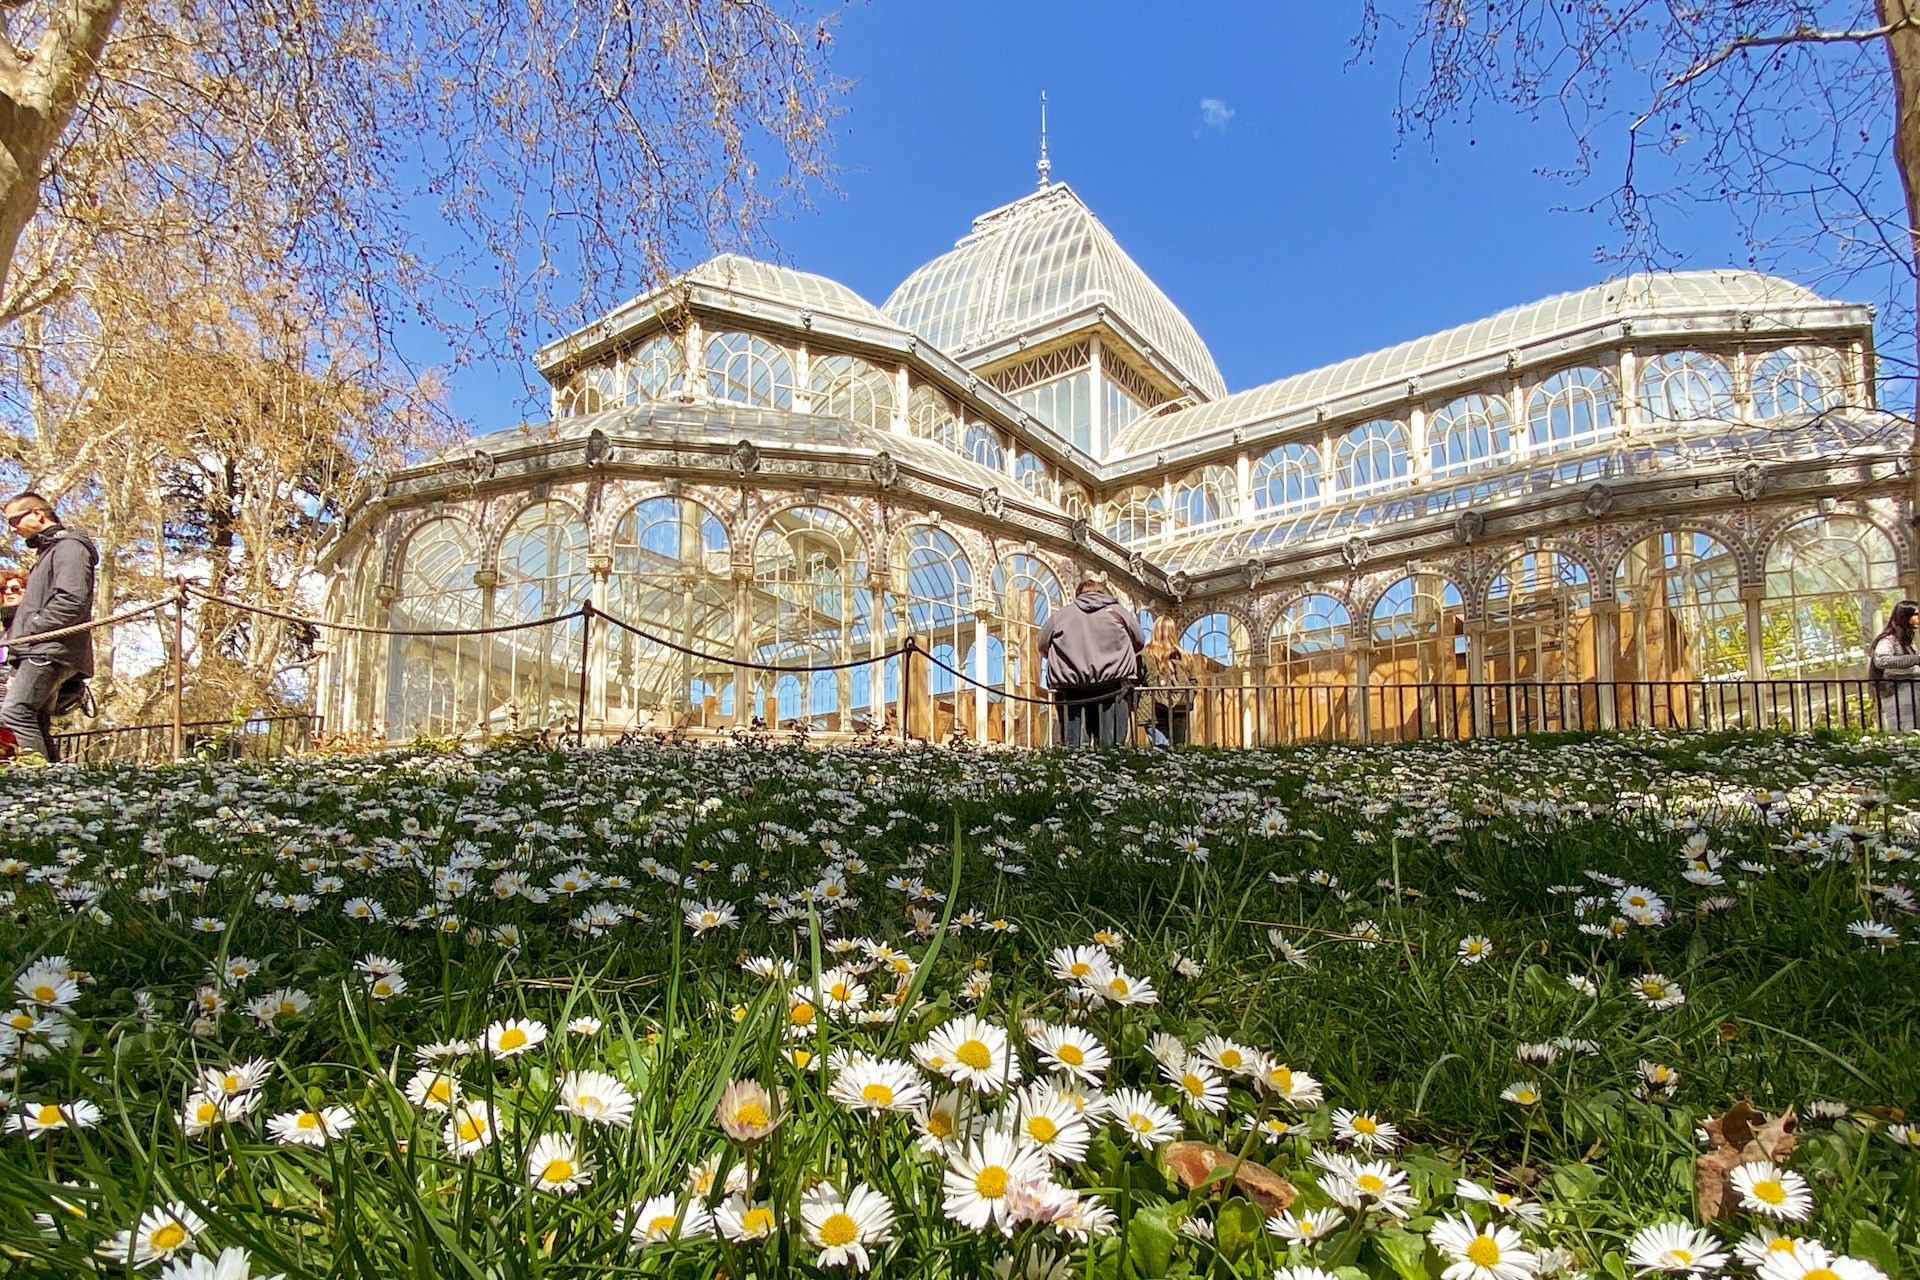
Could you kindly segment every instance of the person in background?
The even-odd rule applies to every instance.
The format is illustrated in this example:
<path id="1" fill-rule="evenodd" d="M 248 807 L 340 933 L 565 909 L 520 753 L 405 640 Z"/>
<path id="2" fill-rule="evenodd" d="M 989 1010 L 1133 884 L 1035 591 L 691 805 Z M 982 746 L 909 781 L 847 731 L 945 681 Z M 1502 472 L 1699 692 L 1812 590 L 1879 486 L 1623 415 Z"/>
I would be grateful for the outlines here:
<path id="1" fill-rule="evenodd" d="M 1900 600 L 1894 607 L 1885 626 L 1870 647 L 1869 674 L 1879 704 L 1882 730 L 1908 733 L 1920 727 L 1920 656 L 1915 650 L 1916 619 L 1920 617 L 1920 601 Z"/>
<path id="2" fill-rule="evenodd" d="M 13 619 L 5 634 L 9 680 L 4 699 L 0 699 L 0 727 L 12 731 L 21 754 L 35 753 L 49 760 L 55 759 L 51 731 L 52 712 L 63 682 L 75 675 L 90 678 L 94 672 L 92 636 L 90 630 L 41 641 L 32 637 L 91 621 L 98 554 L 90 537 L 61 523 L 50 501 L 36 492 L 26 491 L 9 498 L 2 509 L 8 524 L 36 553 Z"/>
<path id="3" fill-rule="evenodd" d="M 7 663 L 4 642 L 6 631 L 11 625 L 24 591 L 26 576 L 25 572 L 17 569 L 0 570 L 0 700 L 4 700 L 4 692 L 10 680 L 11 668 Z"/>
<path id="4" fill-rule="evenodd" d="M 1047 663 L 1047 682 L 1053 691 L 1063 744 L 1070 747 L 1096 742 L 1105 745 L 1127 742 L 1131 727 L 1130 694 L 1140 675 L 1140 654 L 1146 643 L 1137 619 L 1095 580 L 1087 577 L 1078 584 L 1074 601 L 1052 613 L 1038 641 L 1039 654 Z"/>

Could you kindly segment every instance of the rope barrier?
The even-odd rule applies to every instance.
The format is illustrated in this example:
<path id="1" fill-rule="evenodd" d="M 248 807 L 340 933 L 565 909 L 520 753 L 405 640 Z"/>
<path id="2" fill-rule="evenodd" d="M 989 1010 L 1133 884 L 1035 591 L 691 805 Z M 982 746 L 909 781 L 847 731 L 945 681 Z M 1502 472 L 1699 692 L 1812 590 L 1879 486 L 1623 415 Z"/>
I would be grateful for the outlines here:
<path id="1" fill-rule="evenodd" d="M 1096 705 L 1107 702 L 1117 695 L 1112 693 L 1097 697 L 1075 698 L 1037 698 L 1011 692 L 980 681 L 934 657 L 929 653 L 924 653 L 928 663 L 975 687 L 984 689 L 1002 698 L 1038 706 L 1059 707 L 1070 707 Z M 1128 686 L 1120 692 L 1131 692 L 1136 686 Z"/>
<path id="2" fill-rule="evenodd" d="M 904 654 L 918 654 L 930 665 L 974 687 L 984 689 L 1003 700 L 1053 708 L 1095 705 L 1109 701 L 1115 694 L 1098 697 L 1033 697 L 990 685 L 950 665 L 920 647 L 914 637 L 879 654 L 832 663 L 801 665 L 769 663 L 705 653 L 658 635 L 587 603 L 575 610 L 530 621 L 483 628 L 407 630 L 328 621 L 302 616 L 206 591 L 190 583 L 182 583 L 182 592 L 203 600 L 297 624 L 364 634 L 413 637 L 448 638 L 506 633 L 580 619 L 600 618 L 613 626 L 666 649 L 713 665 L 779 674 L 802 674 L 845 670 L 885 662 Z M 163 602 L 87 625 L 100 626 L 156 611 L 171 602 Z M 49 637 L 67 633 L 44 633 Z"/>
<path id="3" fill-rule="evenodd" d="M 704 661 L 736 668 L 777 673 L 803 673 L 837 671 L 887 661 L 900 654 L 918 648 L 911 641 L 876 655 L 829 664 L 802 666 L 763 663 L 737 658 L 724 658 L 704 653 L 655 635 L 616 616 L 588 606 L 593 615 L 623 630 L 673 651 Z"/>
<path id="4" fill-rule="evenodd" d="M 359 634 L 416 637 L 445 638 L 498 634 L 523 630 L 584 618 L 591 609 L 590 605 L 564 613 L 522 622 L 480 628 L 412 630 L 377 627 L 309 618 L 239 600 L 203 590 L 188 582 L 183 588 L 187 593 L 207 601 L 285 621 L 318 628 L 327 628 Z"/>
<path id="5" fill-rule="evenodd" d="M 4 642 L 7 647 L 11 648 L 42 641 L 57 639 L 138 618 L 162 610 L 174 602 L 175 596 L 150 605 L 135 607 L 107 617 L 61 628 L 27 635 L 5 637 Z"/>

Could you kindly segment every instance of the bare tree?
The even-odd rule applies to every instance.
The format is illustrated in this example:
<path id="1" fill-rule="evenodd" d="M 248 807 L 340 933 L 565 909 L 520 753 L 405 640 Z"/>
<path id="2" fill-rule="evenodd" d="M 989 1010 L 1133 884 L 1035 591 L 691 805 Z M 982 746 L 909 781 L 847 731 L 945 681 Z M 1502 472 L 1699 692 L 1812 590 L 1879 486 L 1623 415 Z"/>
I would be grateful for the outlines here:
<path id="1" fill-rule="evenodd" d="M 378 338 L 405 318 L 438 325 L 460 357 L 523 355 L 527 346 L 656 282 L 685 247 L 753 248 L 771 216 L 822 181 L 837 87 L 823 67 L 830 29 L 791 0 L 171 0 L 8 0 L 0 6 L 0 319 L 16 319 L 60 296 L 104 239 L 115 253 L 175 240 L 215 258 L 241 233 L 271 255 L 264 269 L 319 293 L 353 294 Z M 452 252 L 430 260 L 412 229 L 428 218 L 457 239 Z"/>
<path id="2" fill-rule="evenodd" d="M 1572 138 L 1572 162 L 1558 172 L 1577 181 L 1599 180 L 1605 191 L 1598 201 L 1621 229 L 1620 258 L 1637 265 L 1670 266 L 1685 258 L 1667 215 L 1705 207 L 1729 211 L 1746 237 L 1751 267 L 1770 270 L 1789 262 L 1816 287 L 1867 289 L 1883 304 L 1880 372 L 1884 398 L 1911 406 L 1917 368 L 1915 314 L 1920 308 L 1920 0 L 1500 0 L 1365 0 L 1359 46 L 1370 51 L 1391 31 L 1406 36 L 1400 121 L 1403 131 L 1430 135 L 1444 123 L 1469 122 L 1483 105 L 1497 104 L 1563 120 Z"/>

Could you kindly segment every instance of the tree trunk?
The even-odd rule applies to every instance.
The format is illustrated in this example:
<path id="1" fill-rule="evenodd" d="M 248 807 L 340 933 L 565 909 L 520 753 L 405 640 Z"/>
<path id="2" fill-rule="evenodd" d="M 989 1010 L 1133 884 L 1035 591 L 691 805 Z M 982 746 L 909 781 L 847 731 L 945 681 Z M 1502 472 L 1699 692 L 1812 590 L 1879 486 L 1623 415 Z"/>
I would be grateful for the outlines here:
<path id="1" fill-rule="evenodd" d="M 1914 257 L 1916 316 L 1920 318 L 1920 25 L 1920 0 L 1875 0 L 1882 26 L 1891 28 L 1886 41 L 1895 92 L 1894 156 L 1905 196 L 1910 250 Z M 1908 461 L 1911 483 L 1909 521 L 1920 530 L 1920 322 L 1916 323 L 1913 375 L 1914 401 L 1914 449 Z"/>
<path id="2" fill-rule="evenodd" d="M 49 160 L 98 70 L 98 61 L 123 6 L 123 0 L 61 0 L 39 42 L 25 55 L 0 47 L 0 292 L 4 290 L 19 239 L 38 209 L 41 184 Z"/>

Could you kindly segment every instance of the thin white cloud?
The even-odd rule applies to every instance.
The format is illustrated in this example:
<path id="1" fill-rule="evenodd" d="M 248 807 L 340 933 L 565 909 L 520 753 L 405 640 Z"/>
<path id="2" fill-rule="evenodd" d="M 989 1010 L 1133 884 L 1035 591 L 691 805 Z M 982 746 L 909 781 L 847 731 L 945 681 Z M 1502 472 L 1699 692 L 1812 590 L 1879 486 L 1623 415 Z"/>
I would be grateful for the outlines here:
<path id="1" fill-rule="evenodd" d="M 1223 99 L 1210 97 L 1201 100 L 1199 104 L 1200 116 L 1199 125 L 1201 129 L 1223 134 L 1228 124 L 1236 114 L 1234 108 Z"/>

